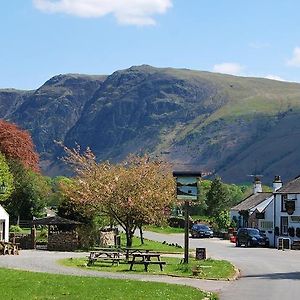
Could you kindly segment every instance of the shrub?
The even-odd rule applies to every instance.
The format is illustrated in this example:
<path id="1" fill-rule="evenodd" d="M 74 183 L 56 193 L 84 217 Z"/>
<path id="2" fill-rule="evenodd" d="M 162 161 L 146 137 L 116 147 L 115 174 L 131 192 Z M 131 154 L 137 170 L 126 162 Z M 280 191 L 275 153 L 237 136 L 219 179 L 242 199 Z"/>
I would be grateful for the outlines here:
<path id="1" fill-rule="evenodd" d="M 178 217 L 170 217 L 168 220 L 168 222 L 169 226 L 177 228 L 184 228 L 185 226 L 185 222 L 184 218 Z"/>
<path id="2" fill-rule="evenodd" d="M 294 237 L 295 235 L 295 228 L 293 227 L 289 227 L 288 230 L 289 236 Z"/>
<path id="3" fill-rule="evenodd" d="M 15 233 L 21 233 L 22 231 L 21 227 L 17 225 L 11 225 L 10 228 L 10 232 Z"/>

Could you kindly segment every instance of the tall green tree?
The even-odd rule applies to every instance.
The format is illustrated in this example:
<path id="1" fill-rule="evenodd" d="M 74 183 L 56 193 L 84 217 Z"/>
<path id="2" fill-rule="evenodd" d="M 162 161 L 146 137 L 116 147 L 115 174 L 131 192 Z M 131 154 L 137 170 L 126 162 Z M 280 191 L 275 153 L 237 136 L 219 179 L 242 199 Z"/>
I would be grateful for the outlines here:
<path id="1" fill-rule="evenodd" d="M 1 202 L 9 198 L 14 189 L 14 185 L 13 176 L 10 171 L 6 160 L 4 156 L 0 153 L 0 185 L 4 185 L 5 187 L 5 191 L 2 195 L 0 192 L 0 202 Z"/>
<path id="2" fill-rule="evenodd" d="M 220 177 L 215 177 L 211 184 L 211 186 L 209 190 L 206 195 L 207 201 L 207 214 L 210 216 L 214 216 L 221 213 L 223 211 L 230 208 L 231 201 L 230 198 L 229 194 L 228 189 L 222 182 Z"/>
<path id="3" fill-rule="evenodd" d="M 14 190 L 10 196 L 5 202 L 4 205 L 12 220 L 12 222 L 16 222 L 19 219 L 29 220 L 33 218 L 33 216 L 38 217 L 42 215 L 45 205 L 46 207 L 47 198 L 50 192 L 50 186 L 47 178 L 43 176 L 28 169 L 19 162 L 15 161 L 10 161 L 9 163 L 10 169 L 14 177 L 14 183 L 15 187 Z"/>

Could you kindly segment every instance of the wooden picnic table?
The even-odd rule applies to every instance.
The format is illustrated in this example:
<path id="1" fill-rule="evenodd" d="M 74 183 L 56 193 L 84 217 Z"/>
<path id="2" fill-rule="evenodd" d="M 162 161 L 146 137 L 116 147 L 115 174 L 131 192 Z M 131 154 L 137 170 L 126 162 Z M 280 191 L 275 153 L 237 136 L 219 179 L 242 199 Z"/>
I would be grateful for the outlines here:
<path id="1" fill-rule="evenodd" d="M 19 253 L 19 243 L 14 243 L 1 241 L 1 249 L 0 254 L 5 255 L 5 254 L 14 255 L 18 255 Z"/>
<path id="2" fill-rule="evenodd" d="M 122 252 L 118 251 L 113 251 L 101 250 L 99 251 L 91 251 L 89 256 L 88 257 L 88 265 L 93 265 L 95 261 L 111 261 L 113 266 L 116 262 L 118 266 L 120 260 L 122 260 L 122 256 L 121 258 Z"/>
<path id="3" fill-rule="evenodd" d="M 148 271 L 148 266 L 151 264 L 159 264 L 160 266 L 160 270 L 163 271 L 163 265 L 167 264 L 166 263 L 165 261 L 161 261 L 161 257 L 159 253 L 143 252 L 141 253 L 132 253 L 132 260 L 128 262 L 130 265 L 130 270 L 132 270 L 134 264 L 143 264 L 146 272 Z M 155 258 L 158 260 L 153 260 L 151 259 Z"/>

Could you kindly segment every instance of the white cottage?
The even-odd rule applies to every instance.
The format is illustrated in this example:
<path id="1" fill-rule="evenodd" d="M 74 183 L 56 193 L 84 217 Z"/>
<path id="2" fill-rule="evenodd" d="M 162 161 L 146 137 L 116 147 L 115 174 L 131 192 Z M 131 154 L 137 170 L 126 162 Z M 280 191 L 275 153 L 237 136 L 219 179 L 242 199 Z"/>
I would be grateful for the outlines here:
<path id="1" fill-rule="evenodd" d="M 231 209 L 231 217 L 235 217 L 239 222 L 239 227 L 251 227 L 259 229 L 262 233 L 263 231 L 269 239 L 271 247 L 276 246 L 275 232 L 276 216 L 274 208 L 274 201 L 276 194 L 282 187 L 282 182 L 279 176 L 275 176 L 273 183 L 273 192 L 262 193 L 261 181 L 257 178 L 255 178 L 254 183 L 254 189 L 252 194 L 237 205 Z"/>
<path id="2" fill-rule="evenodd" d="M 8 214 L 2 206 L 0 204 L 0 241 L 3 241 L 8 242 L 9 240 L 9 216 Z"/>
<path id="3" fill-rule="evenodd" d="M 293 180 L 289 182 L 279 189 L 274 193 L 274 221 L 276 233 L 274 240 L 276 247 L 278 241 L 278 237 L 284 237 L 290 239 L 292 245 L 297 243 L 294 242 L 300 242 L 300 175 Z"/>

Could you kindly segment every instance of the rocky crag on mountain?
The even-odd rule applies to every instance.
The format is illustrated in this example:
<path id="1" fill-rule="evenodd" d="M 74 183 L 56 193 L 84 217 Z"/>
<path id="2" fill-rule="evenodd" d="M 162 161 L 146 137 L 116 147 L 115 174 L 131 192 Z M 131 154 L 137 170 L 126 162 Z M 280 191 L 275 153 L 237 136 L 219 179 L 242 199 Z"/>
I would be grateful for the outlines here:
<path id="1" fill-rule="evenodd" d="M 61 141 L 66 145 L 72 147 L 77 143 L 83 148 L 89 146 L 100 160 L 120 161 L 130 153 L 149 153 L 154 156 L 170 161 L 176 169 L 198 169 L 218 174 L 227 182 L 246 182 L 248 174 L 256 173 L 263 174 L 266 182 L 271 181 L 274 175 L 280 174 L 286 181 L 300 174 L 300 84 L 275 81 L 266 79 L 241 77 L 182 69 L 159 68 L 143 65 L 115 72 L 108 76 L 94 76 L 73 74 L 59 75 L 52 78 L 37 90 L 25 91 L 10 89 L 0 90 L 0 118 L 13 122 L 30 131 L 41 158 L 41 165 L 45 174 L 56 175 L 66 173 L 65 166 L 56 158 L 62 155 L 62 150 L 54 141 Z"/>

